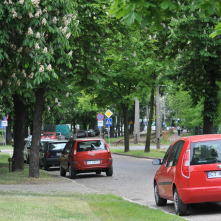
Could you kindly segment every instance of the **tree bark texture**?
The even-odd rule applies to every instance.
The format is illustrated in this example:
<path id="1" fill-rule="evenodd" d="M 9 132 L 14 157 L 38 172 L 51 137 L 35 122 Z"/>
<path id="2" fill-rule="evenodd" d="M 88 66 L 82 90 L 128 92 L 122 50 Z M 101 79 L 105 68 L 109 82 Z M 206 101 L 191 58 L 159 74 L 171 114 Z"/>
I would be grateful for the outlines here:
<path id="1" fill-rule="evenodd" d="M 122 110 L 123 108 L 124 120 L 124 140 L 125 150 L 123 151 L 128 152 L 129 150 L 129 137 L 128 122 L 128 108 L 124 106 L 126 105 L 121 105 L 123 106 Z"/>
<path id="2" fill-rule="evenodd" d="M 145 146 L 145 152 L 150 152 L 150 148 L 151 132 L 151 128 L 153 120 L 154 104 L 154 85 L 151 90 L 150 108 L 149 118 L 147 130 L 147 134 Z"/>
<path id="3" fill-rule="evenodd" d="M 10 114 L 8 117 L 8 126 L 6 128 L 6 144 L 11 144 L 12 139 L 11 128 L 11 124 L 12 122 Z"/>
<path id="4" fill-rule="evenodd" d="M 213 134 L 214 132 L 213 127 L 213 123 L 217 116 L 217 111 L 219 104 L 219 95 L 218 97 L 219 88 L 216 84 L 216 82 L 215 78 L 216 74 L 215 75 L 214 71 L 211 71 L 209 77 L 210 77 L 209 82 L 209 89 L 208 87 L 205 91 L 206 96 L 205 97 L 204 104 L 203 117 L 204 115 L 203 124 L 203 134 Z"/>
<path id="5" fill-rule="evenodd" d="M 24 169 L 24 158 L 23 153 L 24 147 L 25 129 L 26 111 L 26 107 L 22 101 L 22 97 L 21 97 L 17 94 L 13 95 L 15 115 L 14 130 L 14 148 L 12 164 L 12 171 L 23 171 Z"/>
<path id="6" fill-rule="evenodd" d="M 30 150 L 30 154 L 29 171 L 29 177 L 39 178 L 39 151 L 41 134 L 42 120 L 43 107 L 44 103 L 44 98 L 45 88 L 38 88 L 35 94 L 36 98 L 34 113 L 33 120 L 33 129 L 32 142 Z"/>

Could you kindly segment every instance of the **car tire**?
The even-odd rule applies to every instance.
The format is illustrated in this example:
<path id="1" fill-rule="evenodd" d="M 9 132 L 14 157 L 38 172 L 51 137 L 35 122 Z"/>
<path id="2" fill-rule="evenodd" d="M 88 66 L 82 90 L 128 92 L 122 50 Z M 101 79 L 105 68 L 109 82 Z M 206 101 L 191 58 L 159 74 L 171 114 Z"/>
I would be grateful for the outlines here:
<path id="1" fill-rule="evenodd" d="M 47 171 L 49 167 L 44 161 L 44 170 L 46 170 Z"/>
<path id="2" fill-rule="evenodd" d="M 65 177 L 66 177 L 66 172 L 64 168 L 60 165 L 60 176 Z"/>
<path id="3" fill-rule="evenodd" d="M 101 171 L 96 171 L 97 176 L 98 175 L 101 174 Z"/>
<path id="4" fill-rule="evenodd" d="M 174 206 L 176 215 L 178 215 L 182 216 L 187 215 L 187 204 L 184 204 L 180 198 L 178 193 L 177 189 L 175 189 L 174 194 Z"/>
<path id="5" fill-rule="evenodd" d="M 112 176 L 113 174 L 113 167 L 112 166 L 109 168 L 107 168 L 106 175 L 108 176 Z"/>
<path id="6" fill-rule="evenodd" d="M 75 179 L 76 177 L 76 170 L 73 170 L 71 166 L 69 166 L 69 175 L 71 179 Z"/>
<path id="7" fill-rule="evenodd" d="M 158 187 L 156 183 L 154 185 L 154 191 L 155 201 L 157 206 L 165 206 L 167 204 L 167 200 L 160 197 Z"/>

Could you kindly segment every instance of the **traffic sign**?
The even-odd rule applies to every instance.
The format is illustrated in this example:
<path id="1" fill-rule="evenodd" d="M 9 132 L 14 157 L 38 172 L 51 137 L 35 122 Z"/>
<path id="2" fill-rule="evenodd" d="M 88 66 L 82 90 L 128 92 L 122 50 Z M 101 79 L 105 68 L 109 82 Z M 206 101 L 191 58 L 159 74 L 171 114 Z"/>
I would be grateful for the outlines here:
<path id="1" fill-rule="evenodd" d="M 102 121 L 98 121 L 98 126 L 101 127 L 103 126 L 103 119 Z"/>
<path id="2" fill-rule="evenodd" d="M 105 114 L 109 119 L 113 113 L 108 109 L 105 113 Z"/>
<path id="3" fill-rule="evenodd" d="M 105 118 L 105 126 L 112 126 L 112 118 Z"/>
<path id="4" fill-rule="evenodd" d="M 98 113 L 100 114 L 97 114 L 97 119 L 98 121 L 102 121 L 104 119 L 104 115 L 102 113 Z"/>
<path id="5" fill-rule="evenodd" d="M 4 126 L 8 126 L 8 121 L 7 120 L 3 120 L 2 122 L 1 120 L 1 125 Z"/>

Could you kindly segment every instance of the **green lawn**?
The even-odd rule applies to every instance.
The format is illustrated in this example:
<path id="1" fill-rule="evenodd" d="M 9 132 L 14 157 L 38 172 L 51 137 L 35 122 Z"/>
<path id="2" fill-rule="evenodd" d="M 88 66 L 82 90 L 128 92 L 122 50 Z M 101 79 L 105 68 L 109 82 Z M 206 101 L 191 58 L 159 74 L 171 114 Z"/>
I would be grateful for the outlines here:
<path id="1" fill-rule="evenodd" d="M 72 220 L 99 221 L 103 220 L 114 221 L 133 221 L 141 220 L 150 221 L 154 220 L 171 221 L 175 220 L 177 221 L 185 219 L 178 216 L 168 214 L 163 212 L 159 209 L 151 209 L 146 206 L 142 206 L 136 203 L 132 203 L 114 195 L 100 194 L 91 194 L 69 193 L 64 192 L 47 194 L 21 193 L 10 193 L 0 192 L 0 206 L 1 210 L 0 217 L 0 221 L 22 221 L 27 220 L 32 221 L 55 221 Z"/>

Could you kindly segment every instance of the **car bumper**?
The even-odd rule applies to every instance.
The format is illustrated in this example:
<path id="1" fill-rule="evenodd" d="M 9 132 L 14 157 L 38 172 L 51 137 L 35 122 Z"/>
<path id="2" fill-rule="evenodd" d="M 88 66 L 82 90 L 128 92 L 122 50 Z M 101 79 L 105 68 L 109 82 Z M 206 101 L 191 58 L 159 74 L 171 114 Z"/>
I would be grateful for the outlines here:
<path id="1" fill-rule="evenodd" d="M 80 171 L 91 171 L 99 169 L 102 169 L 100 170 L 108 168 L 112 166 L 112 159 L 110 159 L 107 163 L 103 164 L 99 164 L 87 165 L 85 162 L 85 165 L 80 165 L 75 161 L 71 163 L 72 168 L 75 170 Z"/>
<path id="2" fill-rule="evenodd" d="M 181 199 L 183 203 L 188 204 L 194 203 L 213 202 L 217 202 L 221 201 L 221 186 L 213 186 L 215 187 L 210 187 L 192 188 L 178 188 L 178 192 Z"/>
<path id="3" fill-rule="evenodd" d="M 60 164 L 60 157 L 55 157 L 57 158 L 53 157 L 55 158 L 44 158 L 44 162 L 48 165 L 55 165 L 59 166 Z"/>

